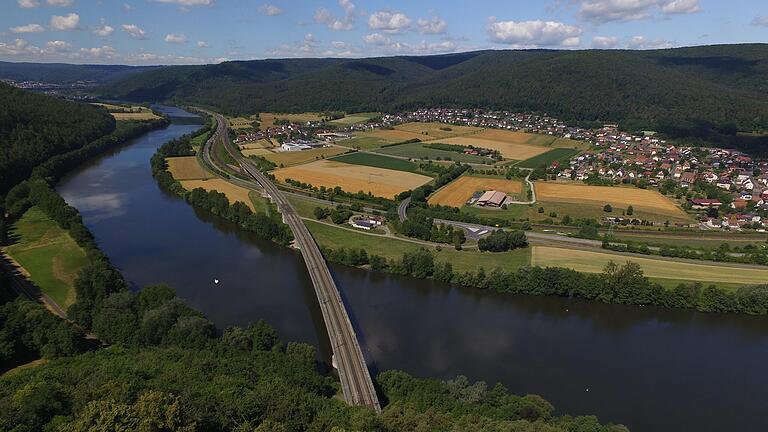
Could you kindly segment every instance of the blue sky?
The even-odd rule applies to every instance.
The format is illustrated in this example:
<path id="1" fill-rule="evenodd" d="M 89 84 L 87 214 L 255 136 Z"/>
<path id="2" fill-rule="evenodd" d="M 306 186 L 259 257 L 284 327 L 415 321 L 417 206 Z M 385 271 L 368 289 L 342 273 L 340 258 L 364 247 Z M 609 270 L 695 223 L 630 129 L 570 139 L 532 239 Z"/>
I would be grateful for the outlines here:
<path id="1" fill-rule="evenodd" d="M 507 1 L 477 0 L 470 1 L 286 0 L 253 1 L 247 0 L 1 0 L 3 13 L 0 17 L 0 60 L 15 61 L 128 64 L 190 64 L 275 57 L 364 57 L 388 55 L 420 55 L 484 49 L 541 48 L 585 49 L 590 48 L 620 48 L 641 49 L 722 43 L 768 42 L 768 2 L 761 0 L 580 0 Z"/>

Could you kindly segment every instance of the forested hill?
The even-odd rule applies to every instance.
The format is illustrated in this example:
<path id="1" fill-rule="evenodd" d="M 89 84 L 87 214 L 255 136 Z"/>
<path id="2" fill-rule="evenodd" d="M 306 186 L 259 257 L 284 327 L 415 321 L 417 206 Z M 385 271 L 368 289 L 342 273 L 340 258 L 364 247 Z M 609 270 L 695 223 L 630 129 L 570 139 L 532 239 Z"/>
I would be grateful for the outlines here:
<path id="1" fill-rule="evenodd" d="M 340 110 L 351 111 L 394 110 L 428 106 L 473 107 L 546 112 L 569 121 L 619 122 L 626 128 L 664 128 L 672 125 L 692 129 L 704 120 L 717 128 L 749 130 L 768 128 L 768 43 L 696 47 L 648 51 L 611 50 L 563 51 L 540 50 L 485 51 L 435 56 L 356 59 L 301 59 L 228 62 L 216 65 L 168 67 L 138 74 L 113 82 L 101 89 L 105 96 L 143 100 L 173 100 L 205 104 L 233 114 L 266 111 L 305 111 Z"/>
<path id="2" fill-rule="evenodd" d="M 52 63 L 28 63 L 0 62 L 0 78 L 18 81 L 33 81 L 57 84 L 68 84 L 80 81 L 89 81 L 101 83 L 120 78 L 124 78 L 132 74 L 157 68 L 153 66 L 95 65 L 83 65 Z"/>
<path id="3" fill-rule="evenodd" d="M 86 104 L 66 101 L 25 91 L 0 83 L 0 174 L 0 194 L 5 193 L 11 186 L 28 177 L 33 167 L 47 160 L 52 156 L 78 148 L 114 130 L 116 122 L 106 111 Z"/>

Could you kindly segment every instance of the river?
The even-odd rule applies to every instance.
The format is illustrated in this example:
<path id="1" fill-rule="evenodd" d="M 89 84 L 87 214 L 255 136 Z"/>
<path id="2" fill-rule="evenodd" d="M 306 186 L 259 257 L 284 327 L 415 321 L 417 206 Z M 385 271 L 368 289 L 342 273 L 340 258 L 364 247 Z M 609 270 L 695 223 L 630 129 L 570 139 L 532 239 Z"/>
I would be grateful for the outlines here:
<path id="1" fill-rule="evenodd" d="M 373 370 L 401 369 L 418 376 L 446 379 L 460 374 L 490 383 L 501 382 L 515 394 L 540 393 L 564 414 L 597 414 L 602 422 L 624 423 L 634 431 L 754 431 L 768 429 L 768 320 L 762 318 L 732 315 L 710 315 L 687 311 L 609 305 L 557 298 L 511 296 L 334 266 L 334 273 Z M 154 131 L 80 167 L 62 180 L 57 188 L 68 202 L 78 208 L 102 248 L 135 288 L 161 281 L 170 285 L 193 307 L 202 311 L 220 327 L 244 325 L 261 318 L 276 327 L 283 341 L 302 341 L 318 346 L 321 358 L 328 360 L 330 350 L 311 283 L 299 253 L 258 239 L 213 216 L 196 211 L 180 199 L 159 189 L 151 174 L 149 159 L 159 145 L 199 127 L 192 124 L 173 124 L 165 129 Z M 170 115 L 188 115 L 178 109 L 163 107 Z"/>

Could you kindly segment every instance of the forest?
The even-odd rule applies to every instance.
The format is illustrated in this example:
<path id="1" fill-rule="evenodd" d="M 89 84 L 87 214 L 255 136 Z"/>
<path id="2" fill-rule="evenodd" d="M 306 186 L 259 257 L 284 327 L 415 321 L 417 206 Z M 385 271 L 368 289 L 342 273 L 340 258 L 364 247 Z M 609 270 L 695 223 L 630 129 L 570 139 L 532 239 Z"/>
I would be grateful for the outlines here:
<path id="1" fill-rule="evenodd" d="M 528 112 L 544 112 L 574 124 L 617 123 L 629 130 L 658 130 L 680 139 L 720 145 L 738 145 L 766 149 L 767 137 L 739 135 L 738 131 L 751 132 L 768 130 L 768 102 L 763 97 L 768 69 L 768 44 L 741 44 L 640 51 L 612 50 L 559 51 L 555 50 L 499 50 L 419 57 L 392 57 L 357 59 L 277 59 L 231 62 L 200 66 L 168 67 L 135 74 L 109 83 L 100 89 L 104 95 L 135 100 L 196 102 L 233 115 L 263 112 L 345 111 L 349 112 L 392 111 L 429 107 L 481 108 Z"/>
<path id="2" fill-rule="evenodd" d="M 53 156 L 77 149 L 96 139 L 112 132 L 116 126 L 116 122 L 105 110 L 85 104 L 65 101 L 21 90 L 0 82 L 0 151 L 0 194 L 5 193 L 10 187 L 29 176 L 34 167 L 46 161 Z"/>

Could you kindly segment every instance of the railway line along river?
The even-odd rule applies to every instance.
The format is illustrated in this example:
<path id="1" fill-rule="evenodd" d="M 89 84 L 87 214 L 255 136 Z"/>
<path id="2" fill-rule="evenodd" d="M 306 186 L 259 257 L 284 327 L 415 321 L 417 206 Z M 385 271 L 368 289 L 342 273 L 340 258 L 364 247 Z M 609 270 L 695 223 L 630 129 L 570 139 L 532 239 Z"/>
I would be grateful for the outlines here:
<path id="1" fill-rule="evenodd" d="M 768 319 L 735 315 L 708 315 L 689 311 L 619 306 L 557 298 L 511 296 L 335 266 L 332 269 L 373 370 L 401 369 L 418 376 L 450 378 L 460 374 L 490 383 L 501 382 L 516 394 L 538 393 L 553 403 L 560 412 L 598 415 L 603 422 L 623 423 L 635 431 L 678 431 L 765 430 L 768 426 Z M 61 182 L 58 189 L 68 202 L 78 208 L 100 245 L 135 287 L 162 282 L 170 284 L 190 305 L 206 313 L 218 326 L 241 325 L 263 318 L 278 329 L 281 339 L 308 342 L 318 347 L 321 358 L 328 362 L 330 351 L 309 275 L 298 253 L 258 239 L 213 216 L 196 211 L 180 199 L 161 190 L 152 177 L 148 160 L 160 144 L 198 128 L 186 121 L 146 135 L 77 169 Z M 176 108 L 161 108 L 171 115 L 190 115 Z"/>

